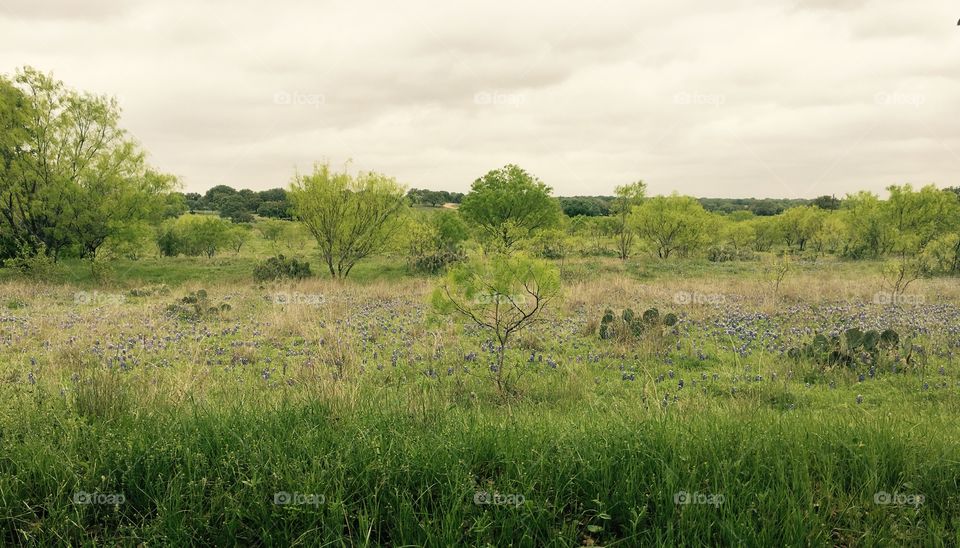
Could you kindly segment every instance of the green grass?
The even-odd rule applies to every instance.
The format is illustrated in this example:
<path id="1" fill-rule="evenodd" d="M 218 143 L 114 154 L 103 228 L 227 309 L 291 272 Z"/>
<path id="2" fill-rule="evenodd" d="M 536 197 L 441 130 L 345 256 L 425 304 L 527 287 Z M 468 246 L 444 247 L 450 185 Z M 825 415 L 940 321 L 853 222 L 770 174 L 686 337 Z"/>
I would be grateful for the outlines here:
<path id="1" fill-rule="evenodd" d="M 345 284 L 320 280 L 257 286 L 249 274 L 262 249 L 234 256 L 120 261 L 107 283 L 95 281 L 84 262 L 64 260 L 58 281 L 46 284 L 0 278 L 0 545 L 609 546 L 822 546 L 957 545 L 960 536 L 960 367 L 948 349 L 956 343 L 957 323 L 941 323 L 914 341 L 930 350 L 928 359 L 892 373 L 885 361 L 876 377 L 860 383 L 857 370 L 825 367 L 760 351 L 743 357 L 701 336 L 726 309 L 676 305 L 670 297 L 687 280 L 725 292 L 763 276 L 760 263 L 577 259 L 565 263 L 567 281 L 581 282 L 547 321 L 514 340 L 507 359 L 513 371 L 524 371 L 514 395 L 499 394 L 489 377 L 483 335 L 456 322 L 434 322 L 425 306 L 427 286 L 409 278 L 402 261 L 384 257 L 360 263 Z M 625 344 L 601 340 L 586 328 L 607 307 L 629 307 L 681 312 L 694 328 L 682 335 Z M 873 289 L 854 290 L 878 265 L 840 261 L 796 267 L 795 296 L 815 295 L 822 268 L 834 284 L 868 297 Z M 196 286 L 207 287 L 212 305 L 228 301 L 231 308 L 193 323 L 167 315 L 166 308 Z M 323 294 L 323 306 L 276 306 L 263 298 L 277 291 Z M 955 306 L 956 294 L 933 309 L 922 309 L 897 321 L 927 325 L 944 307 Z M 731 317 L 762 310 L 763 297 L 740 294 Z M 922 505 L 877 504 L 876 494 L 923 495 Z M 120 504 L 76 504 L 79 492 L 124 496 Z M 317 505 L 273 504 L 277 492 L 317 496 Z M 819 331 L 829 328 L 798 313 L 787 317 L 787 327 Z M 126 299 L 77 303 L 78 287 Z M 676 504 L 682 492 L 707 497 L 718 504 Z M 476 504 L 486 493 L 510 504 Z M 162 284 L 169 290 L 147 293 L 128 291 Z M 531 351 L 545 360 L 528 363 Z"/>
<path id="2" fill-rule="evenodd" d="M 136 260 L 118 259 L 112 263 L 105 276 L 108 286 L 131 288 L 147 285 L 163 284 L 174 287 L 189 283 L 208 285 L 253 283 L 252 274 L 255 265 L 262 257 L 257 255 L 225 253 L 212 258 L 200 257 L 184 257 L 168 258 L 146 257 Z M 403 259 L 376 257 L 358 263 L 350 274 L 350 280 L 361 284 L 377 281 L 396 281 L 413 276 Z M 91 288 L 103 286 L 104 280 L 95 276 L 88 262 L 78 259 L 62 259 L 50 282 Z M 306 255 L 316 278 L 326 278 L 330 276 L 321 260 L 316 256 Z M 0 268 L 0 282 L 22 279 L 12 268 Z"/>
<path id="3" fill-rule="evenodd" d="M 342 407 L 331 401 L 249 393 L 244 401 L 136 407 L 94 418 L 79 418 L 66 402 L 52 394 L 37 395 L 20 421 L 4 420 L 0 488 L 6 543 L 252 544 L 571 546 L 590 541 L 606 545 L 815 545 L 956 544 L 960 440 L 952 414 L 881 416 L 853 407 L 843 414 L 812 411 L 791 414 L 726 406 L 692 412 L 681 409 L 648 410 L 627 401 L 594 402 L 590 407 L 519 405 L 513 407 L 449 406 L 426 393 L 423 407 L 415 412 L 388 390 L 363 393 L 360 405 Z M 126 502 L 115 506 L 80 506 L 70 501 L 77 491 L 125 494 Z M 917 507 L 875 505 L 875 492 L 923 493 L 924 504 Z M 276 491 L 322 496 L 320 505 L 285 506 L 272 504 Z M 679 491 L 723 496 L 720 505 L 676 505 Z M 521 504 L 477 505 L 474 498 L 486 491 Z"/>

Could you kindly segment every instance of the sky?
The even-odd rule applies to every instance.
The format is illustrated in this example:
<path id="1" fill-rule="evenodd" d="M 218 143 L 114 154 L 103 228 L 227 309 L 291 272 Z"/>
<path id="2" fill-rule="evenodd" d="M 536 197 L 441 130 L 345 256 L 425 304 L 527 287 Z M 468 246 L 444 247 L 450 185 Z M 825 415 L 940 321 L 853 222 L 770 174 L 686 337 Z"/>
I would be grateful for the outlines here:
<path id="1" fill-rule="evenodd" d="M 797 0 L 529 2 L 525 0 L 469 2 L 410 0 L 399 2 L 273 0 L 269 2 L 210 0 L 0 0 L 0 73 L 10 74 L 25 64 L 51 73 L 71 87 L 117 97 L 123 109 L 122 124 L 149 152 L 152 165 L 179 176 L 186 192 L 202 191 L 219 184 L 258 190 L 288 185 L 293 175 L 325 161 L 342 168 L 386 173 L 409 187 L 464 191 L 483 173 L 510 163 L 518 164 L 564 195 L 611 194 L 615 186 L 643 179 L 651 194 L 679 193 L 707 197 L 807 197 L 870 190 L 880 193 L 890 184 L 960 186 L 960 5 L 944 0 Z"/>

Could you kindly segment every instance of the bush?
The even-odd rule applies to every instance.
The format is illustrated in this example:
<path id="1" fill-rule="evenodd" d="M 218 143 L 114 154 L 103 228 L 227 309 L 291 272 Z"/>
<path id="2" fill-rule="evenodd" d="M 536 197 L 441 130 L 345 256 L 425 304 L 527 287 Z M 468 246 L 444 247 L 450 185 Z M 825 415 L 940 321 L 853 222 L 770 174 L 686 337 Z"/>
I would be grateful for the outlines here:
<path id="1" fill-rule="evenodd" d="M 175 256 L 181 254 L 189 256 L 197 256 L 204 255 L 210 258 L 223 248 L 231 246 L 231 236 L 232 228 L 231 223 L 220 218 L 204 215 L 186 215 L 177 219 L 166 222 L 161 226 L 157 233 L 155 242 L 162 256 Z"/>
<path id="2" fill-rule="evenodd" d="M 171 315 L 186 321 L 196 322 L 208 317 L 219 317 L 222 313 L 230 311 L 232 307 L 226 302 L 217 305 L 209 299 L 207 292 L 203 288 L 191 293 L 171 304 L 167 308 L 167 312 Z"/>
<path id="3" fill-rule="evenodd" d="M 36 250 L 31 250 L 23 246 L 14 258 L 5 261 L 4 266 L 10 267 L 15 269 L 23 275 L 39 281 L 47 281 L 53 278 L 59 269 L 53 257 L 47 254 L 45 245 L 41 244 Z"/>
<path id="4" fill-rule="evenodd" d="M 708 260 L 712 262 L 725 262 L 737 260 L 737 255 L 734 250 L 723 245 L 716 245 L 711 247 L 708 249 L 707 256 Z"/>
<path id="5" fill-rule="evenodd" d="M 448 249 L 446 250 L 436 250 L 428 254 L 423 254 L 416 256 L 410 257 L 410 267 L 419 272 L 437 273 L 442 271 L 450 265 L 464 260 L 465 254 L 461 249 Z"/>
<path id="6" fill-rule="evenodd" d="M 287 258 L 282 255 L 278 255 L 259 263 L 254 267 L 253 276 L 257 282 L 272 281 L 283 279 L 302 279 L 312 276 L 309 263 L 300 261 L 295 258 Z"/>

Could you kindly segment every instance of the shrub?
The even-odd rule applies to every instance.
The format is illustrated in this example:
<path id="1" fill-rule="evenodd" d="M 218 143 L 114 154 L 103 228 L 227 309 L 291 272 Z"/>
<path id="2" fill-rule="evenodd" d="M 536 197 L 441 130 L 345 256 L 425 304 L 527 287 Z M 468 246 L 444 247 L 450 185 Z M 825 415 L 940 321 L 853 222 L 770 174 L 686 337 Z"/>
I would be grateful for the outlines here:
<path id="1" fill-rule="evenodd" d="M 615 316 L 613 310 L 608 308 L 604 313 L 600 321 L 598 330 L 600 339 L 605 340 L 615 339 L 624 343 L 651 337 L 663 338 L 666 333 L 671 331 L 680 319 L 673 313 L 661 315 L 658 309 L 654 308 L 647 309 L 640 316 L 636 315 L 632 309 L 628 308 L 623 311 L 619 317 Z"/>
<path id="2" fill-rule="evenodd" d="M 712 262 L 726 262 L 736 260 L 737 256 L 733 249 L 730 248 L 723 245 L 714 245 L 709 248 L 707 254 L 708 260 Z"/>
<path id="3" fill-rule="evenodd" d="M 58 267 L 53 257 L 48 254 L 45 245 L 41 244 L 36 250 L 31 250 L 23 246 L 14 258 L 5 261 L 4 266 L 11 267 L 17 270 L 23 275 L 35 280 L 46 281 L 52 279 L 58 270 Z"/>
<path id="4" fill-rule="evenodd" d="M 227 303 L 221 303 L 218 307 L 209 300 L 206 290 L 200 289 L 185 296 L 167 307 L 167 312 L 183 320 L 190 321 L 198 321 L 206 317 L 218 317 L 221 313 L 229 311 L 232 307 Z"/>
<path id="5" fill-rule="evenodd" d="M 886 329 L 882 332 L 875 330 L 869 330 L 865 332 L 857 328 L 852 328 L 847 330 L 841 335 L 828 336 L 824 334 L 817 334 L 809 344 L 789 349 L 788 356 L 798 361 L 803 358 L 807 358 L 820 365 L 825 366 L 844 365 L 856 368 L 860 363 L 869 364 L 876 364 L 884 357 L 892 357 L 897 355 L 900 344 L 900 336 L 894 329 Z M 909 358 L 905 354 L 902 358 Z"/>
<path id="6" fill-rule="evenodd" d="M 312 275 L 309 263 L 300 261 L 295 258 L 288 258 L 283 255 L 278 255 L 259 263 L 254 267 L 253 276 L 255 280 L 259 282 L 268 281 L 274 281 L 282 279 L 295 279 L 297 280 L 309 277 Z"/>

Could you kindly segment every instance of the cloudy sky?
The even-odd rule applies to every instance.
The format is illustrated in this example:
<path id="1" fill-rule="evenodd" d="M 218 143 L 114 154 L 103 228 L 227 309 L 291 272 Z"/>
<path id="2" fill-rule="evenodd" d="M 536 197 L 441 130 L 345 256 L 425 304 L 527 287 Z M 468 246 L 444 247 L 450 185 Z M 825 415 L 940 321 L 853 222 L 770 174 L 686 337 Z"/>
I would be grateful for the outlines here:
<path id="1" fill-rule="evenodd" d="M 409 186 L 464 191 L 484 171 L 517 162 L 563 195 L 610 193 L 615 185 L 643 179 L 654 193 L 678 192 L 700 196 L 810 197 L 902 183 L 960 185 L 960 6 L 946 0 L 907 2 L 894 0 L 614 1 L 572 2 L 407 0 L 402 2 L 181 0 L 0 0 L 0 73 L 26 64 L 51 72 L 70 86 L 118 97 L 124 110 L 123 123 L 150 152 L 153 165 L 181 176 L 186 191 L 202 191 L 216 184 L 262 189 L 286 185 L 296 169 L 308 170 L 316 160 L 388 173 Z"/>

